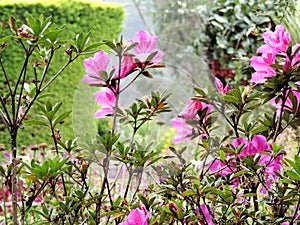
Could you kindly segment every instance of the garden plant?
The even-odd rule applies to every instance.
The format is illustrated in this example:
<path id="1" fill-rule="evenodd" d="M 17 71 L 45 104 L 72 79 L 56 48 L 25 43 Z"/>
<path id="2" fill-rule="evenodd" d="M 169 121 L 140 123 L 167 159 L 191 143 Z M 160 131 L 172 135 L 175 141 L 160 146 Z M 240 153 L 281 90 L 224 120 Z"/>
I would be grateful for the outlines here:
<path id="1" fill-rule="evenodd" d="M 227 224 L 252 225 L 266 224 L 287 225 L 300 224 L 300 150 L 298 135 L 293 142 L 286 132 L 296 134 L 299 121 L 300 87 L 300 44 L 293 45 L 290 33 L 280 24 L 262 34 L 264 42 L 249 62 L 253 69 L 248 86 L 230 85 L 216 77 L 212 77 L 213 82 L 206 84 L 207 88 L 202 88 L 191 80 L 194 93 L 180 113 L 169 122 L 173 128 L 168 128 L 167 124 L 159 124 L 164 132 L 176 133 L 167 148 L 151 138 L 150 132 L 157 128 L 156 119 L 173 111 L 168 101 L 170 94 L 161 87 L 157 90 L 149 90 L 149 94 L 135 99 L 129 106 L 124 107 L 119 103 L 126 92 L 138 80 L 150 83 L 157 70 L 164 70 L 164 51 L 157 46 L 158 37 L 143 30 L 138 31 L 133 40 L 124 40 L 121 35 L 118 41 L 104 40 L 99 43 L 89 45 L 89 34 L 78 34 L 72 41 L 64 42 L 59 38 L 62 28 L 53 25 L 50 18 L 28 16 L 28 25 L 17 26 L 14 17 L 9 18 L 13 36 L 1 37 L 1 51 L 10 51 L 6 43 L 8 38 L 15 38 L 24 50 L 24 64 L 16 81 L 9 78 L 5 68 L 5 59 L 0 56 L 1 72 L 6 80 L 6 92 L 1 93 L 1 119 L 11 137 L 11 150 L 3 153 L 3 159 L 0 167 L 1 187 L 0 224 L 112 224 L 131 225 L 180 224 L 223 225 Z M 95 89 L 94 98 L 98 106 L 94 115 L 99 121 L 110 118 L 106 134 L 84 135 L 79 139 L 65 140 L 57 125 L 70 115 L 71 111 L 61 112 L 61 103 L 55 103 L 43 95 L 44 90 L 75 60 L 83 54 L 94 54 L 82 62 L 86 72 L 82 81 Z M 36 124 L 37 129 L 48 129 L 53 140 L 52 146 L 43 144 L 29 152 L 20 150 L 17 144 L 17 131 Z M 57 48 L 65 48 L 66 64 L 54 75 L 50 76 L 47 72 Z M 39 121 L 28 118 L 27 113 L 35 103 L 40 109 Z M 29 66 L 33 67 L 34 74 L 26 74 Z M 147 132 L 149 124 L 151 129 Z"/>

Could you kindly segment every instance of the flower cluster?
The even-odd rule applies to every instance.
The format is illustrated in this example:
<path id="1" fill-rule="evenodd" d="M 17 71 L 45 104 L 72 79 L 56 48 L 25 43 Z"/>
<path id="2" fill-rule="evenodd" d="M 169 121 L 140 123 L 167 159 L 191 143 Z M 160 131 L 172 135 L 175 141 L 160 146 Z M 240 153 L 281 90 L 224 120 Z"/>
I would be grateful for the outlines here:
<path id="1" fill-rule="evenodd" d="M 141 30 L 136 35 L 136 40 L 128 40 L 127 46 L 124 46 L 124 52 L 118 55 L 121 59 L 121 65 L 111 65 L 111 71 L 109 74 L 107 71 L 111 62 L 110 56 L 102 50 L 96 53 L 91 58 L 85 59 L 83 63 L 85 67 L 86 71 L 85 75 L 82 81 L 90 84 L 91 85 L 97 85 L 103 87 L 101 91 L 96 92 L 94 95 L 97 103 L 103 107 L 97 111 L 94 116 L 97 118 L 101 118 L 110 115 L 114 112 L 116 97 L 120 91 L 120 80 L 125 78 L 136 71 L 140 71 L 140 74 L 143 74 L 147 67 L 152 67 L 162 61 L 163 52 L 155 48 L 158 40 L 158 36 L 152 36 L 145 31 Z"/>
<path id="2" fill-rule="evenodd" d="M 256 52 L 261 53 L 261 56 L 253 56 L 250 61 L 252 66 L 255 70 L 252 76 L 251 82 L 258 84 L 262 84 L 266 82 L 268 78 L 274 77 L 278 74 L 285 79 L 286 87 L 281 89 L 283 93 L 282 95 L 278 95 L 271 100 L 271 104 L 275 106 L 278 110 L 276 115 L 281 116 L 281 111 L 285 110 L 292 111 L 293 105 L 290 95 L 294 96 L 299 104 L 300 100 L 300 94 L 298 90 L 294 88 L 295 86 L 299 85 L 299 81 L 295 81 L 293 77 L 293 73 L 298 71 L 300 56 L 299 50 L 300 44 L 297 44 L 291 47 L 289 47 L 292 40 L 289 32 L 284 30 L 284 25 L 277 25 L 274 32 L 270 31 L 264 33 L 263 36 L 265 44 L 259 48 Z M 289 85 L 293 82 L 293 88 Z M 284 103 L 283 110 L 280 109 Z M 299 106 L 295 106 L 297 111 Z"/>
<path id="3" fill-rule="evenodd" d="M 271 145 L 267 141 L 265 137 L 261 135 L 254 135 L 251 141 L 249 141 L 245 138 L 237 138 L 233 140 L 232 145 L 235 148 L 241 148 L 238 154 L 227 153 L 226 159 L 222 160 L 218 159 L 211 161 L 210 166 L 210 171 L 219 175 L 224 176 L 230 175 L 236 172 L 242 168 L 250 168 L 246 165 L 243 167 L 243 161 L 249 156 L 254 158 L 257 155 L 259 158 L 256 164 L 253 159 L 253 163 L 261 166 L 260 170 L 266 175 L 266 183 L 268 186 L 268 188 L 271 188 L 272 183 L 278 178 L 276 174 L 281 171 L 282 167 L 281 158 L 282 160 L 282 153 L 280 152 L 276 154 L 272 149 Z M 239 185 L 239 180 L 234 178 L 233 183 L 234 187 Z M 265 193 L 266 190 L 263 187 L 262 190 Z"/>

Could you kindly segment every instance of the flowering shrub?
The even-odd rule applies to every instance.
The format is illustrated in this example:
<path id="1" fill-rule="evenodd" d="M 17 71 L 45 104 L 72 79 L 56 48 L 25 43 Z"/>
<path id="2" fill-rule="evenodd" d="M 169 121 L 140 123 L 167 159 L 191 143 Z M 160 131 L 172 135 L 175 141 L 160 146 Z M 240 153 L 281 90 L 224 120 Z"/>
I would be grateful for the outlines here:
<path id="1" fill-rule="evenodd" d="M 17 82 L 16 90 L 23 90 L 20 95 L 26 92 L 23 100 L 11 94 L 12 111 L 1 96 L 2 110 L 1 115 L 12 137 L 12 153 L 5 153 L 9 158 L 0 168 L 2 183 L 2 200 L 0 221 L 6 224 L 29 224 L 33 223 L 48 224 L 119 224 L 124 225 L 191 224 L 211 225 L 216 224 L 300 224 L 299 210 L 300 206 L 299 188 L 300 184 L 300 150 L 292 159 L 285 157 L 285 143 L 280 143 L 278 137 L 289 127 L 294 127 L 299 118 L 299 87 L 298 54 L 299 48 L 290 46 L 291 36 L 280 24 L 274 31 L 269 31 L 263 35 L 266 44 L 258 49 L 259 56 L 254 56 L 250 62 L 256 71 L 251 78 L 251 86 L 230 86 L 216 76 L 213 88 L 202 89 L 194 83 L 195 96 L 188 100 L 184 108 L 171 122 L 176 131 L 173 141 L 166 154 L 159 151 L 162 147 L 147 139 L 148 135 L 140 138 L 139 134 L 147 123 L 153 127 L 154 118 L 171 111 L 168 101 L 169 93 L 149 90 L 149 95 L 135 99 L 128 107 L 120 107 L 120 98 L 124 95 L 127 88 L 134 84 L 136 80 L 153 78 L 155 69 L 164 67 L 163 60 L 163 51 L 155 47 L 159 38 L 141 30 L 136 35 L 135 40 L 102 41 L 110 50 L 93 51 L 98 45 L 87 46 L 88 36 L 78 35 L 66 52 L 69 59 L 68 64 L 73 60 L 72 53 L 76 52 L 76 58 L 84 52 L 95 54 L 82 62 L 86 71 L 82 81 L 95 88 L 94 99 L 99 107 L 94 114 L 95 118 L 111 118 L 111 128 L 105 135 L 86 136 L 84 143 L 78 143 L 74 140 L 61 141 L 63 133 L 56 127 L 69 115 L 71 111 L 60 113 L 61 103 L 54 104 L 49 100 L 44 103 L 38 103 L 41 113 L 40 120 L 29 119 L 24 125 L 32 124 L 42 126 L 49 130 L 53 139 L 53 149 L 43 145 L 39 155 L 37 146 L 31 146 L 32 153 L 27 160 L 18 158 L 15 133 L 21 125 L 32 103 L 45 88 L 55 79 L 56 75 L 44 86 L 35 82 L 25 85 L 26 78 Z M 17 39 L 25 46 L 25 39 L 30 50 L 36 47 L 31 36 L 27 37 L 16 32 Z M 49 45 L 43 35 L 39 34 L 42 38 L 39 44 L 53 51 L 53 43 Z M 47 24 L 40 18 L 40 23 L 33 19 L 29 25 L 38 30 L 36 24 Z M 190 147 L 193 142 L 197 149 L 194 153 Z M 193 156 L 194 160 L 189 161 L 186 155 Z M 52 34 L 48 34 L 49 40 L 53 42 Z M 15 27 L 12 17 L 11 28 Z M 27 91 L 32 86 L 33 90 Z"/>

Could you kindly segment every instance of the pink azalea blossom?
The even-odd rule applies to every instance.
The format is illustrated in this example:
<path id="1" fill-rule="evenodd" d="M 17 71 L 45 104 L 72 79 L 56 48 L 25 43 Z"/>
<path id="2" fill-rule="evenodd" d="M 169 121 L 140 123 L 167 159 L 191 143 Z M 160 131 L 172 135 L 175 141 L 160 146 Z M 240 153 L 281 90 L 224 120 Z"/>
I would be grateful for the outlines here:
<path id="1" fill-rule="evenodd" d="M 277 178 L 276 172 L 280 172 L 282 168 L 282 162 L 281 164 L 282 155 L 280 154 L 275 157 L 273 156 L 273 152 L 271 147 L 268 143 L 266 137 L 259 135 L 254 135 L 251 141 L 249 142 L 244 138 L 238 138 L 232 141 L 232 146 L 236 147 L 244 145 L 242 151 L 236 156 L 227 152 L 227 157 L 230 158 L 229 165 L 222 161 L 218 159 L 214 160 L 209 163 L 211 172 L 220 174 L 222 176 L 226 176 L 236 171 L 235 164 L 237 156 L 240 161 L 248 156 L 253 155 L 260 154 L 260 158 L 258 164 L 263 166 L 264 172 L 266 175 L 266 183 L 270 189 L 272 184 Z M 238 186 L 238 180 L 233 180 L 233 186 Z M 261 188 L 262 193 L 267 193 L 267 191 L 263 188 Z"/>
<path id="2" fill-rule="evenodd" d="M 152 53 L 157 52 L 157 53 L 154 57 L 150 62 L 154 64 L 161 62 L 163 54 L 163 52 L 157 49 L 155 49 L 156 43 L 157 45 L 158 37 L 156 36 L 152 36 L 147 32 L 143 30 L 139 30 L 136 35 L 136 40 L 133 42 L 138 42 L 138 45 L 134 47 L 134 50 L 137 55 L 135 57 L 139 59 L 140 61 L 144 63 L 149 55 Z"/>
<path id="3" fill-rule="evenodd" d="M 173 139 L 173 143 L 178 143 L 184 140 L 191 140 L 193 136 L 194 130 L 193 126 L 192 126 L 185 121 L 190 120 L 194 120 L 196 121 L 200 119 L 197 113 L 199 109 L 207 109 L 207 114 L 211 113 L 212 106 L 206 103 L 195 100 L 188 100 L 188 101 L 181 113 L 175 118 L 171 120 L 172 124 L 173 127 L 178 131 L 176 135 L 175 135 Z M 202 134 L 201 133 L 200 138 L 202 138 L 206 135 Z M 207 115 L 205 118 L 201 118 L 204 120 L 208 119 Z"/>
<path id="4" fill-rule="evenodd" d="M 291 61 L 287 55 L 283 66 L 283 70 L 286 71 L 288 71 L 288 69 L 292 69 L 294 67 L 298 67 L 299 65 L 300 56 L 300 52 L 295 53 L 298 47 L 299 49 L 300 45 L 300 44 L 297 44 L 292 47 L 292 53 L 294 56 Z"/>
<path id="5" fill-rule="evenodd" d="M 282 99 L 281 99 L 276 103 L 275 99 L 278 97 L 274 97 L 274 98 L 270 100 L 271 104 L 276 107 L 277 111 L 277 116 L 279 117 L 281 112 L 282 104 Z M 293 108 L 293 103 L 290 98 L 291 97 L 287 97 L 285 104 L 283 109 L 286 110 L 291 111 Z M 300 92 L 296 90 L 292 89 L 291 91 L 296 98 L 298 103 L 298 106 L 296 106 L 297 111 L 299 109 L 300 99 Z M 288 96 L 288 94 L 285 95 Z"/>
<path id="6" fill-rule="evenodd" d="M 180 116 L 181 117 L 187 120 L 194 119 L 197 114 L 197 111 L 200 109 L 204 108 L 207 104 L 203 103 L 199 101 L 193 100 L 188 100 L 188 101 L 185 106 L 181 113 L 179 114 Z"/>
<path id="7" fill-rule="evenodd" d="M 103 88 L 103 90 L 101 91 L 95 92 L 94 95 L 95 98 L 97 103 L 103 107 L 97 111 L 96 112 L 94 115 L 95 118 L 104 118 L 105 116 L 113 114 L 115 105 L 116 99 L 115 95 L 111 89 L 107 88 Z"/>
<path id="8" fill-rule="evenodd" d="M 174 128 L 177 130 L 177 134 L 174 136 L 172 141 L 173 143 L 177 143 L 181 142 L 185 140 L 190 140 L 192 139 L 193 127 L 190 125 L 186 123 L 185 119 L 177 117 L 171 120 L 172 126 Z"/>
<path id="9" fill-rule="evenodd" d="M 276 69 L 270 66 L 270 65 L 275 63 L 276 55 L 272 53 L 265 53 L 261 55 L 263 56 L 254 56 L 250 59 L 250 63 L 253 68 L 254 68 L 255 72 L 256 73 L 252 74 L 252 77 L 250 81 L 256 83 L 264 83 L 266 80 L 266 78 L 271 77 L 276 75 Z"/>
<path id="10" fill-rule="evenodd" d="M 255 154 L 263 152 L 267 150 L 271 151 L 271 147 L 270 146 L 267 142 L 267 138 L 261 135 L 254 135 L 251 142 L 247 144 L 246 148 L 242 151 L 241 151 L 239 155 L 245 157 L 248 155 L 255 155 Z"/>
<path id="11" fill-rule="evenodd" d="M 209 225 L 215 225 L 213 221 L 213 217 L 214 213 L 213 213 L 212 209 L 204 204 L 201 204 L 200 207 L 200 209 L 196 209 L 196 214 L 202 218 L 200 222 L 205 222 Z M 201 208 L 202 214 L 200 211 Z"/>
<path id="12" fill-rule="evenodd" d="M 222 176 L 227 176 L 227 175 L 232 173 L 234 171 L 228 167 L 225 163 L 218 159 L 217 159 L 211 162 L 209 167 L 211 172 L 213 173 L 217 173 L 221 175 Z"/>
<path id="13" fill-rule="evenodd" d="M 133 57 L 125 56 L 122 61 L 121 65 L 120 78 L 121 79 L 125 78 L 130 72 L 134 71 L 138 66 L 134 61 Z M 115 76 L 115 78 L 118 78 L 119 70 L 118 72 L 118 67 L 116 67 Z"/>
<path id="14" fill-rule="evenodd" d="M 219 93 L 225 95 L 228 93 L 229 89 L 229 85 L 227 83 L 224 88 L 224 85 L 220 79 L 216 77 L 215 78 L 215 85 Z"/>
<path id="15" fill-rule="evenodd" d="M 127 222 L 123 222 L 118 225 L 148 225 L 148 219 L 150 215 L 149 213 L 146 213 L 142 210 L 137 208 L 132 210 L 131 211 L 129 215 L 128 214 L 128 218 Z"/>
<path id="16" fill-rule="evenodd" d="M 291 41 L 291 37 L 289 32 L 288 31 L 284 31 L 284 27 L 281 23 L 281 25 L 277 25 L 274 32 L 270 31 L 265 32 L 262 36 L 263 36 L 265 44 L 259 48 L 258 48 L 257 52 L 260 53 L 271 53 L 286 52 L 287 49 Z"/>
<path id="17" fill-rule="evenodd" d="M 102 50 L 94 54 L 94 56 L 84 60 L 83 63 L 85 67 L 86 73 L 82 81 L 82 82 L 93 83 L 101 83 L 101 78 L 100 71 L 105 71 L 107 68 L 109 61 L 109 56 Z M 97 77 L 100 79 L 95 78 L 93 77 Z"/>

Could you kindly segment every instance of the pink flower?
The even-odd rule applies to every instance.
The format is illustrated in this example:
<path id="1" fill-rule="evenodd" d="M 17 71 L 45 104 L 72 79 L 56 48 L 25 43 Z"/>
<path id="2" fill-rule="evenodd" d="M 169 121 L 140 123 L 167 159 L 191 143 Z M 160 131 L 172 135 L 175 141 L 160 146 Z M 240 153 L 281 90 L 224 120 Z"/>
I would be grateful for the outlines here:
<path id="1" fill-rule="evenodd" d="M 158 40 L 158 37 L 156 36 L 152 36 L 147 32 L 143 30 L 140 30 L 136 35 L 136 40 L 134 41 L 139 43 L 137 44 L 139 45 L 135 46 L 134 50 L 137 55 L 135 57 L 139 59 L 140 61 L 144 63 L 149 55 L 152 53 L 157 52 L 157 53 L 154 57 L 150 62 L 154 64 L 156 64 L 160 62 L 162 60 L 163 52 L 157 49 L 155 49 L 156 44 Z"/>
<path id="2" fill-rule="evenodd" d="M 133 58 L 128 56 L 124 56 L 124 57 L 121 64 L 121 68 L 120 79 L 121 79 L 125 78 L 128 74 L 138 67 L 139 66 L 135 63 Z M 118 72 L 118 67 L 116 67 L 115 76 L 115 78 L 118 78 L 119 70 Z"/>
<path id="3" fill-rule="evenodd" d="M 274 97 L 274 98 L 270 100 L 271 104 L 276 107 L 277 111 L 277 116 L 279 117 L 281 112 L 282 104 L 282 99 L 281 99 L 276 103 L 275 99 L 278 97 Z M 283 109 L 285 110 L 292 111 L 293 107 L 293 103 L 290 98 L 289 96 L 288 98 L 289 93 L 286 94 L 287 100 L 286 98 L 285 104 Z M 296 90 L 292 89 L 290 92 L 296 97 L 298 104 L 296 107 L 297 111 L 299 109 L 300 99 L 300 92 Z"/>
<path id="4" fill-rule="evenodd" d="M 107 88 L 103 88 L 103 90 L 98 92 L 94 93 L 94 97 L 95 97 L 97 103 L 103 107 L 97 111 L 96 112 L 94 115 L 95 118 L 104 118 L 105 116 L 113 114 L 115 105 L 116 99 L 115 95 L 111 89 Z"/>
<path id="5" fill-rule="evenodd" d="M 256 71 L 253 75 L 252 73 L 252 77 L 250 81 L 256 83 L 264 83 L 266 80 L 266 78 L 271 77 L 276 75 L 276 69 L 270 66 L 270 65 L 275 63 L 276 55 L 272 53 L 265 53 L 261 55 L 263 56 L 253 56 L 250 60 L 251 65 L 254 69 Z"/>
<path id="6" fill-rule="evenodd" d="M 278 154 L 275 158 L 272 149 L 270 145 L 265 137 L 261 135 L 254 135 L 251 141 L 249 142 L 244 138 L 238 138 L 232 141 L 232 146 L 236 147 L 244 145 L 243 149 L 237 156 L 228 152 L 226 157 L 231 159 L 227 163 L 220 161 L 222 160 L 217 159 L 209 163 L 211 172 L 220 174 L 222 176 L 226 176 L 237 171 L 235 167 L 235 163 L 237 162 L 236 158 L 238 158 L 241 163 L 245 157 L 253 155 L 260 154 L 260 157 L 257 164 L 262 165 L 263 172 L 266 176 L 266 185 L 270 188 L 273 183 L 277 178 L 276 172 L 280 172 L 282 168 L 282 162 L 281 164 L 282 155 Z M 234 179 L 232 184 L 235 188 L 239 183 L 238 179 Z M 263 188 L 261 188 L 262 193 L 267 193 L 267 191 Z"/>
<path id="7" fill-rule="evenodd" d="M 177 130 L 177 134 L 174 137 L 172 141 L 173 143 L 177 143 L 181 142 L 185 140 L 191 140 L 192 138 L 193 128 L 191 125 L 187 124 L 185 120 L 182 118 L 177 117 L 171 120 L 172 126 L 173 127 Z"/>
<path id="8" fill-rule="evenodd" d="M 146 213 L 142 210 L 137 208 L 132 210 L 128 216 L 128 220 L 127 222 L 123 222 L 118 225 L 148 225 L 148 219 L 150 215 L 148 214 L 150 213 Z"/>
<path id="9" fill-rule="evenodd" d="M 219 93 L 225 95 L 228 93 L 229 89 L 229 85 L 227 83 L 224 88 L 224 85 L 220 79 L 216 77 L 215 78 L 215 84 Z"/>
<path id="10" fill-rule="evenodd" d="M 271 151 L 271 147 L 270 146 L 267 142 L 267 138 L 261 135 L 254 135 L 252 140 L 251 142 L 247 144 L 246 148 L 242 151 L 240 152 L 239 156 L 241 156 L 245 157 L 248 155 L 255 155 L 255 154 L 263 152 L 267 150 Z"/>
<path id="11" fill-rule="evenodd" d="M 201 110 L 207 109 L 206 113 L 208 114 L 211 112 L 212 106 L 206 103 L 195 100 L 188 100 L 188 101 L 181 113 L 175 118 L 171 120 L 172 124 L 173 127 L 178 131 L 176 135 L 175 135 L 173 139 L 173 143 L 178 143 L 184 140 L 191 140 L 194 135 L 195 131 L 193 127 L 185 121 L 190 120 L 192 120 L 199 121 L 198 110 L 203 109 Z M 209 117 L 205 116 L 207 117 L 201 118 L 201 119 L 205 120 Z M 203 138 L 204 134 L 200 134 L 200 138 Z"/>
<path id="12" fill-rule="evenodd" d="M 209 168 L 212 173 L 217 173 L 221 175 L 222 176 L 227 176 L 227 175 L 232 173 L 234 171 L 230 169 L 225 163 L 218 159 L 217 159 L 215 160 L 210 163 L 210 167 Z"/>
<path id="13" fill-rule="evenodd" d="M 205 222 L 209 225 L 216 225 L 213 222 L 213 214 L 214 216 L 212 209 L 204 204 L 201 204 L 200 207 L 200 209 L 196 209 L 196 214 L 201 217 L 202 217 L 202 218 L 200 222 Z M 201 208 L 202 214 L 200 211 Z"/>
<path id="14" fill-rule="evenodd" d="M 83 63 L 85 67 L 86 71 L 86 73 L 82 81 L 82 82 L 93 83 L 101 83 L 101 80 L 100 71 L 105 71 L 107 68 L 109 61 L 109 56 L 102 50 L 98 52 L 93 55 L 95 56 L 84 60 Z M 95 78 L 93 77 L 97 77 L 100 79 Z"/>
<path id="15" fill-rule="evenodd" d="M 291 41 L 291 37 L 289 32 L 288 31 L 284 31 L 284 27 L 281 23 L 281 25 L 277 25 L 274 32 L 270 31 L 269 31 L 266 32 L 262 35 L 266 44 L 258 48 L 257 52 L 260 53 L 271 53 L 286 52 L 287 49 Z"/>
<path id="16" fill-rule="evenodd" d="M 182 117 L 187 120 L 192 119 L 194 119 L 197 114 L 197 111 L 200 109 L 204 108 L 207 104 L 203 103 L 199 101 L 193 100 L 188 100 L 188 101 L 185 106 L 181 113 L 180 112 L 179 116 Z"/>

